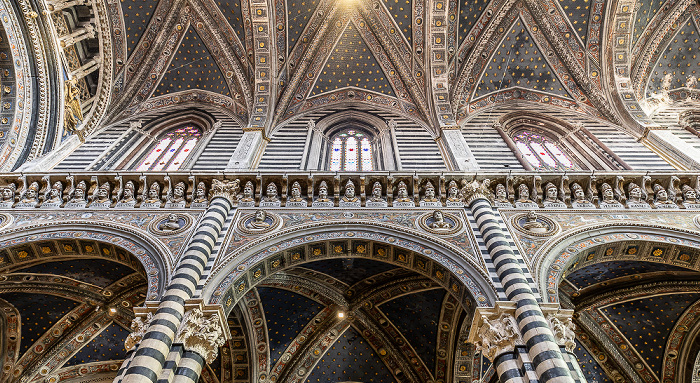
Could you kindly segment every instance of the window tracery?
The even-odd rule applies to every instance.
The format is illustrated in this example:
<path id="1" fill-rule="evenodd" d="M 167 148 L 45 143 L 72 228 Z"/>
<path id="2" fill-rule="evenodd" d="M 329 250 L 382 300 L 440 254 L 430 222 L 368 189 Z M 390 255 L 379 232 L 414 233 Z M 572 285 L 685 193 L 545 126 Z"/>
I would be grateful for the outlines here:
<path id="1" fill-rule="evenodd" d="M 374 170 L 374 160 L 372 143 L 367 135 L 360 131 L 353 129 L 346 129 L 337 133 L 331 141 L 330 171 L 370 171 Z"/>
<path id="2" fill-rule="evenodd" d="M 140 171 L 151 170 L 157 171 L 162 170 L 170 171 L 179 169 L 188 158 L 199 140 L 201 139 L 202 133 L 200 129 L 191 125 L 187 125 L 168 131 L 145 157 L 136 169 Z"/>
<path id="3" fill-rule="evenodd" d="M 575 169 L 574 164 L 561 149 L 558 144 L 543 135 L 527 131 L 521 131 L 513 137 L 516 146 L 522 155 L 533 168 L 543 170 L 552 170 Z"/>

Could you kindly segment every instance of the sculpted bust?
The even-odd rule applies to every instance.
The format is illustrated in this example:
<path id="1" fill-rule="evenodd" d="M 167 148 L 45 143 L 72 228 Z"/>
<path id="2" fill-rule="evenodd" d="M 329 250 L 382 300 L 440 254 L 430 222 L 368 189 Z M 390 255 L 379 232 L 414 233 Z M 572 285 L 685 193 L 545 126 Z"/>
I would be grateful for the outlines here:
<path id="1" fill-rule="evenodd" d="M 449 223 L 444 220 L 444 216 L 442 212 L 438 210 L 437 210 L 433 212 L 433 221 L 430 225 L 431 229 L 442 230 L 447 230 L 452 229 L 452 224 Z"/>
<path id="2" fill-rule="evenodd" d="M 519 196 L 517 202 L 524 203 L 533 203 L 533 202 L 530 198 L 530 192 L 528 186 L 524 184 L 520 184 L 518 188 Z"/>
<path id="3" fill-rule="evenodd" d="M 328 187 L 326 182 L 325 181 L 321 181 L 321 182 L 318 189 L 318 196 L 314 202 L 319 202 L 326 203 L 331 201 L 328 197 Z"/>
<path id="4" fill-rule="evenodd" d="M 62 196 L 63 186 L 62 182 L 58 181 L 53 184 L 51 189 L 48 194 L 48 198 L 46 202 L 51 203 L 58 203 L 62 202 Z"/>
<path id="5" fill-rule="evenodd" d="M 244 184 L 243 193 L 241 197 L 239 197 L 239 202 L 253 202 L 254 200 L 254 187 L 251 181 L 247 181 L 245 185 Z"/>
<path id="6" fill-rule="evenodd" d="M 170 202 L 174 203 L 178 203 L 186 201 L 185 200 L 185 194 L 186 186 L 184 182 L 178 182 L 174 188 L 172 197 L 170 198 Z"/>
<path id="7" fill-rule="evenodd" d="M 80 181 L 76 187 L 73 193 L 72 198 L 69 202 L 72 203 L 81 203 L 86 201 L 85 196 L 86 198 L 86 192 L 87 186 L 85 182 L 86 181 Z"/>
<path id="8" fill-rule="evenodd" d="M 574 183 L 571 185 L 571 189 L 573 193 L 574 197 L 574 202 L 581 204 L 585 204 L 589 202 L 585 197 L 585 193 L 582 187 L 577 183 Z"/>
<path id="9" fill-rule="evenodd" d="M 503 203 L 509 203 L 507 196 L 506 188 L 502 183 L 501 185 L 500 183 L 496 185 L 496 199 L 495 197 L 496 202 Z"/>
<path id="10" fill-rule="evenodd" d="M 640 187 L 636 184 L 635 183 L 632 183 L 628 184 L 628 203 L 642 203 L 642 191 Z"/>
<path id="11" fill-rule="evenodd" d="M 372 192 L 371 196 L 369 200 L 372 202 L 384 202 L 387 200 L 386 199 L 382 197 L 382 187 L 380 183 L 379 182 L 375 182 L 372 188 Z"/>
<path id="12" fill-rule="evenodd" d="M 617 202 L 614 197 L 614 193 L 612 187 L 607 183 L 602 183 L 601 188 L 602 198 L 604 203 L 612 204 L 616 204 Z"/>
<path id="13" fill-rule="evenodd" d="M 456 181 L 452 180 L 448 185 L 447 198 L 448 201 L 453 202 L 463 202 L 463 198 L 460 194 L 460 191 L 457 185 Z"/>
<path id="14" fill-rule="evenodd" d="M 127 181 L 124 187 L 122 198 L 120 201 L 122 203 L 130 203 L 135 201 L 135 186 L 133 182 L 131 181 Z"/>
<path id="15" fill-rule="evenodd" d="M 257 210 L 254 215 L 254 218 L 248 222 L 247 227 L 250 229 L 258 230 L 268 228 L 270 227 L 270 223 L 266 222 L 267 214 L 264 210 Z"/>
<path id="16" fill-rule="evenodd" d="M 350 180 L 349 179 L 345 186 L 345 191 L 343 197 L 341 198 L 341 202 L 346 202 L 351 203 L 358 202 L 359 200 L 355 193 L 355 187 L 354 183 Z"/>
<path id="17" fill-rule="evenodd" d="M 95 201 L 95 202 L 100 203 L 105 203 L 109 201 L 110 191 L 110 183 L 106 182 L 99 186 L 97 193 L 97 197 Z"/>
<path id="18" fill-rule="evenodd" d="M 397 197 L 395 201 L 396 202 L 411 202 L 411 200 L 408 196 L 407 188 L 406 184 L 402 181 L 398 183 Z"/>
<path id="19" fill-rule="evenodd" d="M 206 184 L 203 182 L 199 182 L 197 185 L 193 202 L 198 203 L 203 203 L 207 202 L 206 191 Z"/>
<path id="20" fill-rule="evenodd" d="M 683 196 L 684 199 L 684 203 L 692 204 L 696 204 L 698 203 L 697 196 L 697 192 L 693 188 L 688 185 L 683 185 L 681 189 Z"/>
<path id="21" fill-rule="evenodd" d="M 663 188 L 660 184 L 656 183 L 655 185 L 654 183 L 653 189 L 655 194 L 655 198 L 654 203 L 657 205 L 674 205 L 674 202 L 668 199 L 668 194 L 665 188 Z"/>
<path id="22" fill-rule="evenodd" d="M 166 221 L 161 224 L 160 229 L 161 231 L 166 232 L 170 232 L 178 230 L 182 227 L 181 226 L 179 222 L 179 218 L 174 214 L 169 214 Z"/>
<path id="23" fill-rule="evenodd" d="M 545 185 L 545 202 L 555 203 L 558 202 L 558 192 L 557 188 L 553 183 L 549 182 Z"/>
<path id="24" fill-rule="evenodd" d="M 433 185 L 430 181 L 428 181 L 425 186 L 425 193 L 422 202 L 437 202 L 436 194 L 435 189 Z"/>
<path id="25" fill-rule="evenodd" d="M 263 202 L 270 202 L 275 203 L 280 201 L 278 195 L 278 190 L 276 185 L 274 182 L 270 182 L 267 187 L 265 197 L 263 197 Z"/>
<path id="26" fill-rule="evenodd" d="M 2 202 L 10 202 L 14 203 L 14 200 L 16 192 L 16 187 L 14 183 L 10 183 L 2 189 L 2 193 L 1 198 Z"/>
<path id="27" fill-rule="evenodd" d="M 30 204 L 31 203 L 36 203 L 37 201 L 38 192 L 39 188 L 39 184 L 36 182 L 32 182 L 27 190 L 24 195 L 24 197 L 21 202 Z"/>
<path id="28" fill-rule="evenodd" d="M 148 193 L 146 201 L 143 202 L 147 203 L 161 203 L 160 199 L 161 189 L 160 184 L 157 182 L 153 182 L 150 187 Z"/>
<path id="29" fill-rule="evenodd" d="M 535 233 L 545 233 L 550 229 L 546 225 L 538 221 L 536 213 L 532 211 L 528 213 L 526 219 L 528 220 L 521 226 L 526 230 Z"/>
<path id="30" fill-rule="evenodd" d="M 301 186 L 298 181 L 296 181 L 292 184 L 291 191 L 291 195 L 289 199 L 288 198 L 288 202 L 304 202 L 305 200 L 301 195 Z"/>

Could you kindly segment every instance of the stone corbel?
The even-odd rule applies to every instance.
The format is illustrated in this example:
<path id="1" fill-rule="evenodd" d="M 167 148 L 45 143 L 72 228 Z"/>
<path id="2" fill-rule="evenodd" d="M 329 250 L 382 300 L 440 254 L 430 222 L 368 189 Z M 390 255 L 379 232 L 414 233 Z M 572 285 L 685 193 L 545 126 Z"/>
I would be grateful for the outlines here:
<path id="1" fill-rule="evenodd" d="M 492 362 L 500 355 L 506 353 L 514 352 L 516 346 L 523 346 L 524 344 L 515 318 L 516 304 L 513 302 L 498 301 L 495 307 L 481 307 L 476 308 L 469 334 L 468 341 L 475 345 L 477 351 L 487 358 Z"/>
<path id="2" fill-rule="evenodd" d="M 216 305 L 208 306 L 203 304 L 200 299 L 191 303 L 186 303 L 185 308 L 185 314 L 176 334 L 175 343 L 181 343 L 185 350 L 195 352 L 202 356 L 208 364 L 212 362 L 217 358 L 219 348 L 230 338 L 224 312 L 220 305 Z"/>

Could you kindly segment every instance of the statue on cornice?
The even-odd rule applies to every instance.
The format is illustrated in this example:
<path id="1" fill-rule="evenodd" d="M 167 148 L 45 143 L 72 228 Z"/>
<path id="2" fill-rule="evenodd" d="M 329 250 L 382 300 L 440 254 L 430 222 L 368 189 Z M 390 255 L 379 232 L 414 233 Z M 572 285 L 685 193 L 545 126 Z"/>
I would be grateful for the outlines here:
<path id="1" fill-rule="evenodd" d="M 635 183 L 632 183 L 628 184 L 628 199 L 627 203 L 643 203 L 642 198 L 642 189 Z"/>
<path id="2" fill-rule="evenodd" d="M 559 202 L 558 197 L 558 192 L 557 188 L 553 183 L 549 182 L 545 185 L 545 198 L 544 202 L 551 203 L 557 203 Z"/>
<path id="3" fill-rule="evenodd" d="M 185 194 L 186 186 L 184 182 L 178 182 L 174 187 L 172 196 L 169 198 L 169 202 L 173 203 L 177 203 L 184 202 L 185 200 Z"/>
<path id="4" fill-rule="evenodd" d="M 278 190 L 276 185 L 274 182 L 270 182 L 267 186 L 266 191 L 266 195 L 263 197 L 261 202 L 268 203 L 278 203 L 280 202 L 278 194 Z"/>
<path id="5" fill-rule="evenodd" d="M 65 83 L 65 104 L 64 108 L 65 112 L 64 121 L 64 127 L 66 131 L 78 135 L 81 141 L 84 141 L 84 134 L 77 129 L 79 125 L 83 120 L 82 108 L 81 104 L 80 95 L 81 92 L 75 79 L 71 79 Z"/>
<path id="6" fill-rule="evenodd" d="M 206 185 L 204 182 L 200 181 L 197 185 L 193 202 L 196 203 L 206 203 L 207 201 L 206 194 L 207 196 L 206 189 Z"/>
<path id="7" fill-rule="evenodd" d="M 495 189 L 496 193 L 495 198 L 495 202 L 500 203 L 509 203 L 509 201 L 507 197 L 507 193 L 506 188 L 503 184 L 499 183 L 500 184 L 497 184 Z"/>
<path id="8" fill-rule="evenodd" d="M 571 190 L 573 193 L 574 198 L 573 198 L 575 203 L 582 204 L 586 204 L 590 202 L 586 197 L 583 188 L 577 183 L 573 183 L 571 186 Z"/>
<path id="9" fill-rule="evenodd" d="M 11 183 L 7 185 L 2 189 L 1 201 L 5 203 L 14 203 L 14 200 L 16 192 L 16 185 L 13 183 Z"/>
<path id="10" fill-rule="evenodd" d="M 34 204 L 38 202 L 37 196 L 38 197 L 39 186 L 38 182 L 34 181 L 36 182 L 32 182 L 22 198 L 21 203 L 26 204 Z"/>
<path id="11" fill-rule="evenodd" d="M 525 204 L 530 204 L 534 203 L 530 198 L 530 192 L 528 186 L 523 183 L 519 185 L 518 190 L 518 198 L 517 202 Z"/>
<path id="12" fill-rule="evenodd" d="M 668 193 L 665 188 L 663 188 L 660 184 L 656 183 L 653 188 L 655 194 L 654 203 L 658 208 L 666 207 L 664 208 L 675 206 L 675 203 L 668 198 Z"/>
<path id="13" fill-rule="evenodd" d="M 101 203 L 105 203 L 109 202 L 110 193 L 111 185 L 107 182 L 106 182 L 99 186 L 99 187 L 97 191 L 97 197 L 94 202 Z"/>
<path id="14" fill-rule="evenodd" d="M 603 203 L 610 204 L 617 204 L 618 202 L 615 198 L 613 189 L 612 188 L 609 183 L 604 183 L 601 185 L 602 201 Z"/>
<path id="15" fill-rule="evenodd" d="M 127 204 L 131 203 L 135 201 L 135 186 L 133 182 L 131 181 L 127 181 L 124 187 L 122 198 L 119 202 L 122 203 Z"/>
<path id="16" fill-rule="evenodd" d="M 153 182 L 150 187 L 148 192 L 147 199 L 143 202 L 148 203 L 160 203 L 161 188 L 159 183 L 157 182 Z"/>
<path id="17" fill-rule="evenodd" d="M 685 204 L 697 204 L 699 203 L 697 199 L 697 192 L 693 188 L 688 185 L 683 185 L 681 189 Z"/>

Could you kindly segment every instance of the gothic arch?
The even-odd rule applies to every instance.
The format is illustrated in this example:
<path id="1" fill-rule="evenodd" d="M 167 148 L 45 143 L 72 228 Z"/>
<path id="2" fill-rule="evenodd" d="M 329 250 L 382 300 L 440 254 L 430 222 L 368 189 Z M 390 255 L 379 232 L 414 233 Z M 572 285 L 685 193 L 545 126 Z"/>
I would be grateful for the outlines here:
<path id="1" fill-rule="evenodd" d="M 172 257 L 169 250 L 163 244 L 156 241 L 140 231 L 131 229 L 126 229 L 122 226 L 103 222 L 87 221 L 71 221 L 67 222 L 54 222 L 7 230 L 0 237 L 0 248 L 6 248 L 12 246 L 32 243 L 44 240 L 63 239 L 90 239 L 98 242 L 109 243 L 128 251 L 139 260 L 146 273 L 148 284 L 147 300 L 154 300 L 159 298 L 170 278 L 170 272 L 173 266 L 170 261 Z"/>
<path id="2" fill-rule="evenodd" d="M 629 223 L 622 224 L 587 225 L 576 230 L 564 232 L 553 238 L 534 255 L 533 263 L 539 287 L 545 301 L 555 303 L 559 303 L 559 286 L 565 272 L 575 261 L 581 253 L 606 244 L 614 244 L 625 241 L 636 241 L 646 243 L 655 243 L 670 247 L 677 245 L 700 251 L 700 233 L 694 231 L 682 230 L 660 225 L 650 225 Z M 656 260 L 648 258 L 640 259 L 635 257 L 629 260 L 664 263 L 681 266 L 693 270 L 700 271 L 697 267 L 694 267 L 665 258 Z"/>
<path id="3" fill-rule="evenodd" d="M 261 274 L 256 278 L 255 274 L 258 269 L 270 274 L 279 270 L 269 265 L 281 256 L 281 252 L 291 250 L 300 246 L 333 240 L 341 241 L 354 239 L 385 244 L 418 255 L 442 269 L 445 277 L 438 282 L 449 291 L 465 288 L 462 301 L 472 299 L 477 306 L 490 306 L 497 300 L 495 290 L 488 277 L 476 260 L 457 255 L 460 249 L 420 233 L 406 231 L 402 233 L 395 229 L 367 222 L 346 224 L 328 223 L 307 226 L 303 229 L 296 229 L 261 238 L 248 246 L 242 246 L 237 252 L 226 254 L 225 258 L 218 261 L 209 278 L 202 293 L 204 300 L 212 304 L 223 304 L 226 313 L 230 312 L 240 300 L 244 294 L 267 276 Z M 410 262 L 404 265 L 432 278 L 437 279 L 429 267 L 422 271 Z M 356 253 L 342 252 L 334 258 L 362 257 Z M 290 266 L 280 262 L 279 271 Z M 450 279 L 462 285 L 445 284 Z M 381 261 L 383 260 L 369 256 L 365 257 Z"/>

